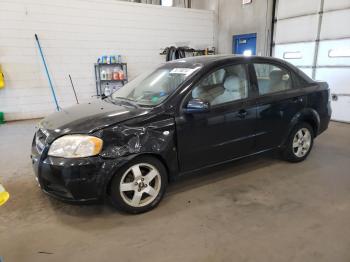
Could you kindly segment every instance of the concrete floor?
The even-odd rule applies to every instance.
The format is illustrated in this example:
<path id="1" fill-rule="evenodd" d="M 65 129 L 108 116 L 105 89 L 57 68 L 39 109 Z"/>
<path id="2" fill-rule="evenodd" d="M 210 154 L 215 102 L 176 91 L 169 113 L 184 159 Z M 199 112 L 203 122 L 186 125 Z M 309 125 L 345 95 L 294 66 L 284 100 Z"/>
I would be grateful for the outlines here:
<path id="1" fill-rule="evenodd" d="M 265 156 L 237 162 L 201 175 L 192 176 L 169 186 L 168 193 L 158 208 L 148 213 L 140 215 L 128 215 L 119 213 L 107 205 L 75 206 L 64 204 L 49 198 L 40 191 L 35 182 L 29 157 L 30 147 L 35 121 L 12 123 L 0 126 L 0 178 L 12 196 L 9 202 L 0 209 L 0 254 L 5 262 L 36 261 L 140 261 L 144 262 L 151 261 L 299 261 L 350 261 L 350 125 L 336 123 L 332 123 L 328 131 L 320 136 L 316 141 L 313 151 L 305 162 L 297 164 L 286 163 L 271 156 Z"/>

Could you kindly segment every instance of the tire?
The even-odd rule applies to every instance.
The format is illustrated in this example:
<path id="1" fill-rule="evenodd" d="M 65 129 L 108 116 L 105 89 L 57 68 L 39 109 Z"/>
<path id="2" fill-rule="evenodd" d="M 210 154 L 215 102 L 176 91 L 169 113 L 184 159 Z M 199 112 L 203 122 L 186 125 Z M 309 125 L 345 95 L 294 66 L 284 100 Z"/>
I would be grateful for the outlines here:
<path id="1" fill-rule="evenodd" d="M 121 168 L 112 178 L 109 197 L 113 206 L 120 210 L 129 213 L 136 214 L 149 211 L 158 205 L 162 199 L 166 190 L 168 180 L 166 168 L 164 166 L 158 159 L 148 156 L 142 156 L 134 159 Z"/>
<path id="2" fill-rule="evenodd" d="M 287 141 L 284 149 L 282 153 L 282 157 L 286 160 L 290 162 L 300 162 L 306 159 L 311 151 L 313 144 L 314 137 L 314 133 L 313 128 L 309 124 L 305 122 L 301 122 L 294 127 Z"/>

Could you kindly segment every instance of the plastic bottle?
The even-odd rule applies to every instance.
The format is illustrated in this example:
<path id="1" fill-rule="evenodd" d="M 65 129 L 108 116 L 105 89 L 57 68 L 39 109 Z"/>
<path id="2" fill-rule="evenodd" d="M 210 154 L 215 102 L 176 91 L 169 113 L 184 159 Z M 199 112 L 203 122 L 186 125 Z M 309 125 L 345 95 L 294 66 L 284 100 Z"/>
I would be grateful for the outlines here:
<path id="1" fill-rule="evenodd" d="M 104 95 L 106 96 L 110 96 L 111 94 L 111 89 L 109 85 L 109 83 L 106 83 L 104 90 Z"/>
<path id="2" fill-rule="evenodd" d="M 110 62 L 111 64 L 115 64 L 116 62 L 116 56 L 110 56 Z"/>
<path id="3" fill-rule="evenodd" d="M 119 77 L 119 80 L 124 80 L 124 72 L 121 70 L 120 69 L 118 73 Z"/>
<path id="4" fill-rule="evenodd" d="M 102 69 L 100 75 L 101 80 L 107 80 L 107 71 L 104 69 Z"/>
<path id="5" fill-rule="evenodd" d="M 106 70 L 107 74 L 107 80 L 112 80 L 113 78 L 113 73 L 111 69 L 109 68 Z"/>
<path id="6" fill-rule="evenodd" d="M 120 80 L 119 75 L 119 69 L 118 68 L 114 68 L 113 73 L 113 80 Z"/>

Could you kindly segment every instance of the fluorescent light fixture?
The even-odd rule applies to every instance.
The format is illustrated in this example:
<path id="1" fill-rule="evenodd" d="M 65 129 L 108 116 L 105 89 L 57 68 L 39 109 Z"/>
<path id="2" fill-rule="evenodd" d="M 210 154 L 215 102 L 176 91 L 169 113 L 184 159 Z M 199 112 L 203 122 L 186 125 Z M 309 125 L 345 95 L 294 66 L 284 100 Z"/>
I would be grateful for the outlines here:
<path id="1" fill-rule="evenodd" d="M 164 6 L 170 7 L 173 6 L 173 0 L 161 0 L 161 5 Z"/>
<path id="2" fill-rule="evenodd" d="M 332 58 L 337 57 L 350 57 L 350 48 L 340 48 L 338 49 L 333 49 L 329 50 L 328 55 L 328 56 Z"/>
<path id="3" fill-rule="evenodd" d="M 252 2 L 252 0 L 242 0 L 242 5 L 245 5 L 253 3 Z"/>
<path id="4" fill-rule="evenodd" d="M 244 51 L 243 54 L 245 56 L 251 56 L 252 54 L 252 50 L 248 49 Z"/>
<path id="5" fill-rule="evenodd" d="M 283 58 L 286 59 L 301 59 L 302 57 L 302 55 L 300 51 L 294 51 L 292 52 L 284 52 L 283 54 Z"/>

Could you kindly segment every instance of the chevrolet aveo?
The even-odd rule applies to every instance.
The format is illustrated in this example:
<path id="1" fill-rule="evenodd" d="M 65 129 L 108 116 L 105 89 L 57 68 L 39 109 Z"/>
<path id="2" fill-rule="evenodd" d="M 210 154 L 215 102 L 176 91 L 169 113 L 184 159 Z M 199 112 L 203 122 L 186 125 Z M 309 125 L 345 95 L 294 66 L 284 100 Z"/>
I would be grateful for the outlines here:
<path id="1" fill-rule="evenodd" d="M 314 138 L 327 129 L 331 114 L 328 85 L 324 82 L 315 82 L 295 67 L 279 59 L 260 57 L 208 56 L 188 58 L 165 63 L 152 72 L 145 73 L 129 83 L 107 98 L 65 109 L 50 115 L 40 122 L 33 140 L 31 157 L 35 173 L 40 186 L 44 192 L 58 199 L 69 202 L 88 202 L 109 199 L 114 206 L 126 212 L 135 213 L 145 212 L 155 207 L 161 200 L 165 192 L 168 182 L 184 174 L 201 170 L 212 166 L 275 149 L 280 150 L 282 157 L 291 162 L 299 162 L 307 157 L 313 145 Z"/>

